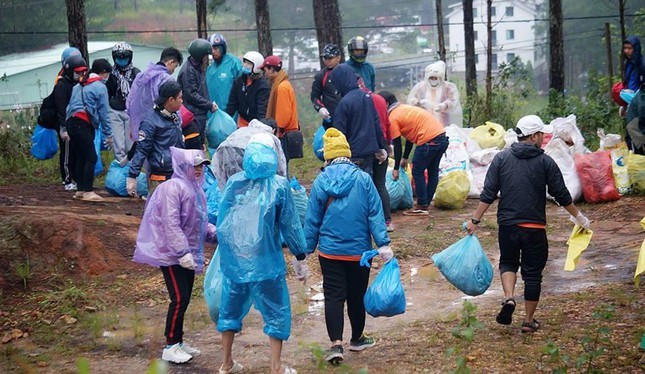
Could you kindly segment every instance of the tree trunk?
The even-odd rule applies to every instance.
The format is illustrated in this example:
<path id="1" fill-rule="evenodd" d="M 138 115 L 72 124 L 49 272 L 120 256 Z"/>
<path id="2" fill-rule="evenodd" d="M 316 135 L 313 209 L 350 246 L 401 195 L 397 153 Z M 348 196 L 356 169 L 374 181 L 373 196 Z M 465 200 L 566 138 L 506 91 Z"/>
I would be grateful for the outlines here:
<path id="1" fill-rule="evenodd" d="M 257 30 L 258 48 L 260 53 L 265 57 L 273 54 L 272 47 L 272 41 L 268 0 L 255 0 L 255 10 Z"/>
<path id="2" fill-rule="evenodd" d="M 138 2 L 137 0 L 133 0 L 133 7 L 135 11 L 138 11 Z"/>
<path id="3" fill-rule="evenodd" d="M 119 10 L 120 8 L 120 0 L 114 0 L 114 10 Z"/>
<path id="4" fill-rule="evenodd" d="M 68 37 L 70 46 L 75 47 L 79 49 L 84 59 L 89 63 L 89 57 L 87 43 L 88 44 L 86 26 L 86 20 L 84 6 L 84 0 L 66 0 L 68 27 Z"/>
<path id="5" fill-rule="evenodd" d="M 550 23 L 549 27 L 550 45 L 550 88 L 561 94 L 564 94 L 564 84 L 565 80 L 564 73 L 564 60 L 563 37 L 563 17 L 561 0 L 549 0 L 549 13 Z"/>
<path id="6" fill-rule="evenodd" d="M 492 34 L 492 4 L 493 0 L 486 0 L 487 10 L 487 51 L 486 49 L 487 57 L 486 84 L 486 98 L 485 105 L 487 116 L 491 115 L 492 89 L 492 45 L 493 41 Z"/>
<path id="7" fill-rule="evenodd" d="M 325 45 L 330 43 L 337 44 L 341 50 L 341 62 L 344 61 L 343 45 L 341 24 L 342 24 L 340 11 L 337 0 L 313 0 L 313 9 L 319 52 L 320 55 Z M 320 60 L 321 68 L 325 65 Z"/>
<path id="8" fill-rule="evenodd" d="M 623 56 L 620 60 L 621 78 L 623 80 L 625 79 L 624 70 L 625 59 L 622 51 L 622 44 L 626 38 L 625 19 L 625 6 L 626 0 L 619 0 L 619 11 L 620 19 L 621 41 L 621 56 Z"/>
<path id="9" fill-rule="evenodd" d="M 445 42 L 443 25 L 442 4 L 442 0 L 436 0 L 437 27 L 438 39 L 438 51 L 440 60 L 446 62 L 446 55 Z"/>
<path id="10" fill-rule="evenodd" d="M 289 62 L 288 70 L 288 74 L 292 77 L 295 73 L 295 53 L 294 46 L 295 48 L 296 31 L 290 31 L 289 34 L 289 57 L 288 64 Z"/>
<path id="11" fill-rule="evenodd" d="M 606 41 L 607 57 L 607 61 L 609 81 L 609 92 L 611 96 L 613 84 L 614 75 L 613 66 L 612 49 L 611 42 L 611 37 L 610 24 L 605 22 L 605 35 Z"/>
<path id="12" fill-rule="evenodd" d="M 464 27 L 465 49 L 466 92 L 469 99 L 476 95 L 477 91 L 477 76 L 475 58 L 475 44 L 473 20 L 473 0 L 462 0 L 462 3 L 464 11 Z"/>
<path id="13" fill-rule="evenodd" d="M 197 25 L 198 29 L 197 34 L 198 38 L 208 39 L 207 21 L 206 20 L 207 10 L 206 8 L 207 4 L 206 0 L 196 0 Z"/>

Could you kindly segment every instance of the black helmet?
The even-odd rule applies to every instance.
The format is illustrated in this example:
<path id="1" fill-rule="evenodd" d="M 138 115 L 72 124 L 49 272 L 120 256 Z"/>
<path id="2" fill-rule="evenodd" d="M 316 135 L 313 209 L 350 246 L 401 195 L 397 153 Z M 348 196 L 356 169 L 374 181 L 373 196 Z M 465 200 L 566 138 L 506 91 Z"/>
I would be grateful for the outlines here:
<path id="1" fill-rule="evenodd" d="M 350 57 L 351 58 L 360 63 L 364 62 L 366 58 L 368 51 L 368 44 L 364 37 L 360 36 L 357 36 L 350 39 L 347 46 Z M 356 50 L 364 50 L 364 53 L 360 54 L 355 54 L 354 51 Z"/>
<path id="2" fill-rule="evenodd" d="M 191 57 L 197 62 L 201 62 L 204 56 L 210 55 L 212 52 L 212 48 L 211 44 L 208 40 L 204 39 L 195 39 L 190 43 L 188 47 L 188 51 Z"/>
<path id="3" fill-rule="evenodd" d="M 324 46 L 323 51 L 321 55 L 321 57 L 326 58 L 330 58 L 338 56 L 340 56 L 341 52 L 339 47 L 335 44 L 328 44 Z"/>
<path id="4" fill-rule="evenodd" d="M 133 52 L 131 45 L 126 42 L 118 42 L 112 49 L 112 56 L 115 63 L 117 59 L 128 59 L 128 64 L 132 62 Z"/>
<path id="5" fill-rule="evenodd" d="M 74 76 L 75 71 L 81 74 L 89 68 L 86 62 L 83 57 L 79 54 L 80 55 L 71 55 L 64 61 L 63 66 L 64 75 L 69 79 L 72 80 Z"/>

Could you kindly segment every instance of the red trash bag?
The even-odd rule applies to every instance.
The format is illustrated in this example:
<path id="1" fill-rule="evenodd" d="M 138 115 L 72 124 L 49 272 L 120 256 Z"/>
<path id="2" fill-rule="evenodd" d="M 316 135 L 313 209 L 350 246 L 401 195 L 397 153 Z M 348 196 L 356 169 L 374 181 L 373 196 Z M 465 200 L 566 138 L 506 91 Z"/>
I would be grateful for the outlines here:
<path id="1" fill-rule="evenodd" d="M 576 169 L 579 175 L 584 199 L 590 203 L 595 203 L 613 201 L 620 199 L 620 195 L 616 187 L 613 175 L 612 166 L 611 151 L 599 151 L 594 153 L 584 154 L 575 154 L 574 156 Z"/>
<path id="2" fill-rule="evenodd" d="M 617 105 L 621 106 L 625 106 L 629 105 L 620 97 L 620 92 L 625 88 L 622 81 L 620 81 L 612 86 L 612 93 L 611 91 L 612 98 Z"/>

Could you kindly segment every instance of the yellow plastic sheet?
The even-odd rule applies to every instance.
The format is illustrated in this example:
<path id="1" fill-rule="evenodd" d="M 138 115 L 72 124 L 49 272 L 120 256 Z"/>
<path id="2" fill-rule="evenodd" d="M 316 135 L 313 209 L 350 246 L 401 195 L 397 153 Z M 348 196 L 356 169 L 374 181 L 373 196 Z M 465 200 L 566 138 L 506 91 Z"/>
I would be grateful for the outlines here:
<path id="1" fill-rule="evenodd" d="M 568 250 L 564 268 L 565 271 L 573 271 L 576 267 L 581 254 L 586 250 L 590 243 L 593 234 L 593 230 L 587 230 L 577 225 L 575 225 L 567 242 L 568 246 Z"/>
<path id="2" fill-rule="evenodd" d="M 634 278 L 636 286 L 637 287 L 639 287 L 640 279 L 640 275 L 645 272 L 645 238 L 642 244 L 639 255 Z M 645 216 L 640 222 L 640 223 L 644 230 L 645 230 Z"/>

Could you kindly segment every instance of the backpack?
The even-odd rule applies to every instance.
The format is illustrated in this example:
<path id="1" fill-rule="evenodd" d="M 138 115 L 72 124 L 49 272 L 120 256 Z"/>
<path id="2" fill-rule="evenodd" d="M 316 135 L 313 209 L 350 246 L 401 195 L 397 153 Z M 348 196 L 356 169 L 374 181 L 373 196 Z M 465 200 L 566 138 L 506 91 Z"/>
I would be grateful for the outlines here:
<path id="1" fill-rule="evenodd" d="M 58 127 L 57 109 L 55 104 L 54 91 L 43 100 L 40 108 L 40 112 L 37 119 L 39 125 L 44 128 L 49 129 L 57 129 Z"/>

